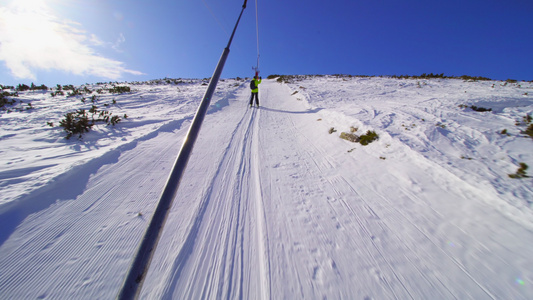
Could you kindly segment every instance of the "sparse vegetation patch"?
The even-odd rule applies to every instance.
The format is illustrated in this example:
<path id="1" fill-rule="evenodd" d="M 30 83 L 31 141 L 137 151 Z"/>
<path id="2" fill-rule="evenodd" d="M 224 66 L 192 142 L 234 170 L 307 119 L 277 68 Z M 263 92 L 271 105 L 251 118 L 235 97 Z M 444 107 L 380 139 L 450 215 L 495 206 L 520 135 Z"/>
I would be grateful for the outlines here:
<path id="1" fill-rule="evenodd" d="M 352 133 L 349 133 L 343 132 L 340 134 L 340 138 L 352 142 L 356 143 L 360 141 L 360 137 Z"/>
<path id="2" fill-rule="evenodd" d="M 87 113 L 85 109 L 81 109 L 74 112 L 66 113 L 64 117 L 60 122 L 60 126 L 63 127 L 67 134 L 66 138 L 68 139 L 74 135 L 78 135 L 81 140 L 83 134 L 87 132 L 94 126 L 94 122 L 91 122 Z"/>
<path id="3" fill-rule="evenodd" d="M 94 125 L 101 123 L 114 126 L 123 119 L 129 118 L 125 113 L 122 118 L 106 110 L 102 110 L 97 106 L 100 99 L 95 95 L 87 99 L 83 97 L 81 100 L 84 104 L 86 100 L 91 100 L 92 104 L 89 109 L 79 109 L 73 112 L 66 113 L 63 119 L 59 122 L 59 126 L 63 128 L 67 133 L 66 139 L 69 139 L 76 134 L 80 140 Z M 53 127 L 53 122 L 47 122 L 47 125 Z M 109 107 L 110 105 L 106 103 L 103 107 Z M 115 98 L 112 104 L 116 104 Z"/>
<path id="4" fill-rule="evenodd" d="M 112 88 L 107 90 L 111 93 L 115 93 L 118 94 L 127 93 L 131 92 L 131 88 L 128 86 L 115 86 Z"/>
<path id="5" fill-rule="evenodd" d="M 378 134 L 374 131 L 367 130 L 366 134 L 362 135 L 359 136 L 353 133 L 342 132 L 340 136 L 340 138 L 350 141 L 350 142 L 359 143 L 364 146 L 365 146 L 378 139 L 379 138 Z"/>
<path id="6" fill-rule="evenodd" d="M 12 105 L 16 103 L 16 100 L 8 98 L 9 96 L 13 96 L 14 95 L 8 92 L 1 92 L 0 95 L 0 108 L 4 108 L 4 106 L 8 105 Z"/>
<path id="7" fill-rule="evenodd" d="M 89 132 L 91 128 L 99 122 L 105 123 L 108 125 L 112 125 L 114 126 L 122 120 L 118 115 L 114 115 L 108 111 L 102 110 L 98 110 L 97 106 L 93 105 L 90 110 L 80 109 L 74 112 L 70 112 L 64 115 L 64 119 L 59 122 L 59 126 L 63 127 L 67 134 L 66 138 L 69 139 L 74 135 L 78 135 L 78 138 L 81 139 L 84 133 Z M 127 118 L 127 115 L 124 115 L 124 118 Z M 51 126 L 52 122 L 47 124 Z"/>
<path id="8" fill-rule="evenodd" d="M 527 168 L 528 170 L 528 165 L 525 163 L 522 162 L 518 164 L 520 166 L 515 174 L 508 174 L 509 177 L 515 179 L 527 178 L 529 177 L 526 173 Z"/>

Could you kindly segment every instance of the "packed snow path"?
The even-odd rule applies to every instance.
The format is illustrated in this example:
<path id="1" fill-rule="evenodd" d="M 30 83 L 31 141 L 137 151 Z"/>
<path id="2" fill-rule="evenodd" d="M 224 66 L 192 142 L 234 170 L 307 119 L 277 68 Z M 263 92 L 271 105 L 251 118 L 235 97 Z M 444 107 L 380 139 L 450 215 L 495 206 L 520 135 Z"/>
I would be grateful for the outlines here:
<path id="1" fill-rule="evenodd" d="M 533 255 L 531 231 L 503 215 L 485 201 L 491 194 L 462 180 L 441 166 L 387 137 L 365 147 L 322 134 L 330 128 L 326 121 L 337 116 L 330 111 L 314 108 L 296 98 L 288 86 L 265 80 L 260 87 L 261 108 L 248 108 L 249 92 L 245 84 L 215 104 L 205 121 L 141 293 L 142 299 L 514 299 L 530 299 L 533 295 L 532 281 Z M 116 295 L 163 186 L 187 128 L 182 122 L 171 122 L 157 134 L 101 156 L 99 163 L 77 169 L 59 183 L 34 198 L 42 197 L 50 207 L 32 208 L 33 213 L 17 212 L 27 217 L 12 223 L 18 225 L 0 247 L 0 298 L 83 299 L 111 299 Z M 60 186 L 71 184 L 76 188 L 62 190 Z M 388 159 L 379 158 L 385 152 Z"/>

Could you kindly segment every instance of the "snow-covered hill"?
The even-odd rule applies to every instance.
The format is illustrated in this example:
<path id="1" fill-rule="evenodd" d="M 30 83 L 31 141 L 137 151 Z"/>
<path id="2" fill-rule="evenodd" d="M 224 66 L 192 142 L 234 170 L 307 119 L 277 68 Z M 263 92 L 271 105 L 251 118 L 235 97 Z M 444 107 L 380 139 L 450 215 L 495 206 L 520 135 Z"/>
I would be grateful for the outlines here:
<path id="1" fill-rule="evenodd" d="M 507 176 L 517 172 L 520 162 L 533 167 L 533 140 L 523 133 L 528 125 L 524 117 L 533 113 L 533 83 L 470 82 L 454 79 L 411 80 L 322 76 L 292 78 L 288 84 L 265 79 L 260 87 L 261 108 L 247 108 L 249 92 L 246 80 L 221 80 L 208 113 L 142 291 L 142 299 L 196 299 L 200 298 L 287 299 L 347 298 L 352 299 L 529 299 L 533 298 L 533 179 L 514 179 Z M 127 85 L 133 92 L 118 95 L 107 91 L 112 85 L 87 85 L 91 93 L 79 97 L 51 96 L 49 92 L 20 92 L 17 100 L 25 102 L 0 114 L 0 299 L 108 299 L 116 296 L 206 86 L 200 80 L 162 81 Z M 97 125 L 81 139 L 67 139 L 58 124 L 65 113 L 94 106 L 128 118 L 115 125 Z M 374 130 L 380 138 L 366 146 L 338 138 L 341 132 L 356 131 L 357 136 Z M 490 112 L 475 112 L 470 106 L 490 108 Z"/>

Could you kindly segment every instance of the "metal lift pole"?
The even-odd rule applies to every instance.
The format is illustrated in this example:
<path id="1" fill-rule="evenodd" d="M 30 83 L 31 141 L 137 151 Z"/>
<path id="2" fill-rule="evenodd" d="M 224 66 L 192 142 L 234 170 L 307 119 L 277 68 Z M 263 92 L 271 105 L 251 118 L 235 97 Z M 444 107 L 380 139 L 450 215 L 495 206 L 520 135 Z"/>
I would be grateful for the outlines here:
<path id="1" fill-rule="evenodd" d="M 151 260 L 154 254 L 166 220 L 185 170 L 206 113 L 230 51 L 230 46 L 243 13 L 246 6 L 247 0 L 245 0 L 240 14 L 228 43 L 220 58 L 201 103 L 193 120 L 188 133 L 172 169 L 163 192 L 139 247 L 118 295 L 116 299 L 137 299 L 140 293 L 143 283 L 148 271 Z"/>

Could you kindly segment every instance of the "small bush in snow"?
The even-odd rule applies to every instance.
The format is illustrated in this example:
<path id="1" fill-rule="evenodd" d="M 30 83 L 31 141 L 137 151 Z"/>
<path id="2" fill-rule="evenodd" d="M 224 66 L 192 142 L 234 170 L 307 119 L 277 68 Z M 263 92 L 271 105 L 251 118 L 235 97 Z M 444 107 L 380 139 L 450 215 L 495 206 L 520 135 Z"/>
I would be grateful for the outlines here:
<path id="1" fill-rule="evenodd" d="M 519 163 L 520 167 L 519 168 L 515 174 L 508 174 L 509 177 L 515 179 L 527 178 L 530 176 L 527 176 L 526 171 L 528 169 L 528 165 L 527 164 L 522 162 L 523 163 Z"/>
<path id="2" fill-rule="evenodd" d="M 480 112 L 492 111 L 492 109 L 490 108 L 486 109 L 488 108 L 479 107 L 472 105 L 470 108 L 475 111 Z"/>
<path id="3" fill-rule="evenodd" d="M 350 141 L 350 142 L 359 143 L 364 146 L 365 146 L 379 138 L 378 134 L 374 131 L 372 131 L 368 130 L 366 134 L 359 136 L 358 136 L 353 133 L 342 132 L 340 136 L 340 138 Z"/>
<path id="4" fill-rule="evenodd" d="M 378 134 L 374 131 L 372 131 L 368 130 L 366 134 L 361 136 L 360 137 L 360 141 L 361 145 L 367 145 L 372 142 L 378 139 L 379 138 Z"/>
<path id="5" fill-rule="evenodd" d="M 80 95 L 82 95 L 81 91 L 79 89 L 75 88 L 73 88 L 71 92 L 68 92 L 67 97 L 72 97 Z"/>
<path id="6" fill-rule="evenodd" d="M 85 109 L 80 109 L 75 112 L 71 112 L 66 114 L 64 119 L 60 121 L 60 126 L 63 127 L 67 134 L 66 138 L 68 139 L 74 135 L 80 135 L 77 137 L 81 138 L 84 133 L 88 132 L 92 127 L 95 123 L 90 121 L 87 113 Z"/>
<path id="7" fill-rule="evenodd" d="M 472 105 L 473 106 L 468 106 L 464 104 L 460 104 L 462 105 L 459 105 L 459 108 L 465 109 L 466 108 L 470 108 L 475 111 L 480 112 L 492 111 L 492 109 L 491 108 L 487 108 L 479 107 Z"/>
<path id="8" fill-rule="evenodd" d="M 336 131 L 334 127 L 331 127 L 328 132 L 330 133 L 328 134 L 331 134 L 337 131 L 337 129 Z"/>
<path id="9" fill-rule="evenodd" d="M 112 116 L 109 121 L 108 124 L 108 125 L 110 124 L 114 126 L 115 125 L 122 120 L 121 119 L 119 116 L 115 115 L 116 116 Z"/>
<path id="10" fill-rule="evenodd" d="M 18 85 L 16 90 L 19 91 L 26 91 L 30 89 L 30 87 L 28 85 L 24 84 L 20 84 Z"/>
<path id="11" fill-rule="evenodd" d="M 90 130 L 96 123 L 101 122 L 114 126 L 122 120 L 118 115 L 113 115 L 108 111 L 102 110 L 98 110 L 97 105 L 93 105 L 87 112 L 85 109 L 81 109 L 74 112 L 67 113 L 64 117 L 64 119 L 60 121 L 60 126 L 63 127 L 67 134 L 66 138 L 68 139 L 74 135 L 78 135 L 78 138 L 82 138 L 83 134 L 89 132 Z M 124 113 L 124 119 L 127 119 L 127 115 Z M 51 123 L 46 123 L 52 127 Z"/>

